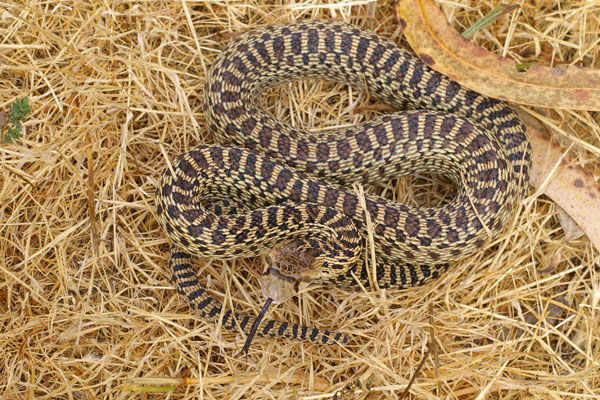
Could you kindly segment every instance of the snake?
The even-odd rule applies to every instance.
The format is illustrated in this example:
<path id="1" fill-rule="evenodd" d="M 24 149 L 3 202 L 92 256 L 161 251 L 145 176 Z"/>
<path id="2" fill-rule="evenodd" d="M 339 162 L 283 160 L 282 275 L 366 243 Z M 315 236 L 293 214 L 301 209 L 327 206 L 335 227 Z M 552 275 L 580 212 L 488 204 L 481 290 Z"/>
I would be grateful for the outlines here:
<path id="1" fill-rule="evenodd" d="M 304 20 L 252 30 L 237 37 L 218 55 L 206 77 L 203 100 L 205 124 L 214 137 L 214 143 L 200 145 L 176 157 L 159 177 L 156 194 L 156 217 L 171 243 L 169 262 L 174 285 L 204 320 L 247 335 L 245 351 L 251 337 L 285 338 L 324 344 L 346 344 L 350 338 L 333 327 L 321 328 L 262 318 L 270 302 L 280 303 L 297 294 L 299 285 L 312 284 L 349 290 L 371 288 L 408 289 L 434 280 L 462 259 L 477 252 L 508 224 L 526 193 L 531 165 L 530 147 L 524 125 L 507 103 L 480 94 L 437 72 L 396 43 L 377 34 L 340 21 L 326 20 Z M 290 126 L 264 110 L 260 97 L 266 90 L 292 81 L 318 79 L 343 83 L 368 93 L 371 97 L 398 110 L 337 130 L 313 131 Z M 224 306 L 199 283 L 194 263 L 194 256 L 212 259 L 263 258 L 265 270 L 259 281 L 267 302 L 258 317 L 241 313 Z M 446 203 L 432 208 L 403 204 L 375 194 L 357 192 L 356 184 L 385 184 L 393 178 L 424 173 L 446 175 L 456 186 L 456 195 Z M 375 266 L 366 261 L 374 251 Z"/>

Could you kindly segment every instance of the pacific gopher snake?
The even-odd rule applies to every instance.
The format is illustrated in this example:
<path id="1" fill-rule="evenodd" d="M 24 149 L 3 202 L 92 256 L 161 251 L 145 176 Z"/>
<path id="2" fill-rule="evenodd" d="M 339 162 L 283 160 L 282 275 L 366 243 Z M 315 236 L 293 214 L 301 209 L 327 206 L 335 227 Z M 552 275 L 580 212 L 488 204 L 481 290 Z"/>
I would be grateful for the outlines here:
<path id="1" fill-rule="evenodd" d="M 424 284 L 446 270 L 449 264 L 474 252 L 484 244 L 489 232 L 498 232 L 508 221 L 525 191 L 530 165 L 529 146 L 523 125 L 507 104 L 482 96 L 429 69 L 426 65 L 390 41 L 347 24 L 330 21 L 305 21 L 256 30 L 240 37 L 218 56 L 208 76 L 205 91 L 205 114 L 209 129 L 221 145 L 203 145 L 178 157 L 160 178 L 156 197 L 158 220 L 172 242 L 170 261 L 175 285 L 202 316 L 214 321 L 221 317 L 224 328 L 243 330 L 247 335 L 256 318 L 226 310 L 200 286 L 191 260 L 192 255 L 224 259 L 252 257 L 267 253 L 268 272 L 261 283 L 264 295 L 278 302 L 290 297 L 299 281 L 311 281 L 348 288 L 357 287 L 353 274 L 369 287 L 367 270 L 360 258 L 366 233 L 364 212 L 354 191 L 346 186 L 354 182 L 382 182 L 401 175 L 430 172 L 448 175 L 456 184 L 459 192 L 449 204 L 431 208 L 419 208 L 394 202 L 367 193 L 366 206 L 374 227 L 378 287 L 401 288 Z M 256 97 L 267 89 L 288 81 L 318 78 L 344 82 L 369 92 L 379 100 L 405 111 L 380 116 L 347 129 L 323 134 L 291 128 L 260 109 Z M 267 319 L 256 332 L 261 336 L 294 338 L 320 343 L 344 342 L 345 335 Z"/>

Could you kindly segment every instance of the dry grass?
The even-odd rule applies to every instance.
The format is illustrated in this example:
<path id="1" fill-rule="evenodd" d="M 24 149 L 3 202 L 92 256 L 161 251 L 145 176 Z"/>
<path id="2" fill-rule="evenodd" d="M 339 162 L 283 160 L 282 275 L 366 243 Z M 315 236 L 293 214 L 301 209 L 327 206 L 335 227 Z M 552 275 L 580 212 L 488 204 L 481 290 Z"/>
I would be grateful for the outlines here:
<path id="1" fill-rule="evenodd" d="M 157 179 L 169 159 L 199 143 L 212 141 L 203 119 L 201 99 L 206 71 L 235 33 L 255 27 L 303 18 L 338 18 L 372 29 L 403 44 L 391 4 L 306 0 L 278 6 L 264 0 L 245 2 L 98 1 L 76 2 L 32 1 L 16 2 L 0 3 L 0 109 L 6 109 L 14 97 L 29 96 L 33 107 L 22 142 L 0 146 L 0 395 L 3 399 L 182 398 L 229 399 L 273 398 L 333 398 L 367 398 L 363 388 L 370 380 L 371 398 L 398 398 L 423 357 L 427 357 L 408 397 L 415 399 L 600 399 L 600 256 L 585 237 L 565 243 L 553 203 L 545 197 L 529 197 L 505 234 L 434 283 L 414 290 L 348 293 L 333 289 L 316 288 L 269 312 L 276 318 L 339 329 L 354 336 L 346 347 L 330 347 L 279 340 L 256 339 L 247 358 L 235 356 L 246 338 L 198 319 L 170 284 L 167 262 L 167 240 L 155 221 L 153 194 Z M 600 7 L 596 1 L 548 1 L 525 2 L 518 18 L 507 15 L 473 37 L 477 43 L 523 62 L 564 63 L 600 68 Z M 371 112 L 353 113 L 353 109 L 370 103 L 365 94 L 343 86 L 319 82 L 303 82 L 270 91 L 263 100 L 274 114 L 297 125 L 324 129 L 350 124 L 371 116 Z M 255 314 L 263 303 L 257 281 L 261 265 L 257 259 L 230 262 L 199 260 L 199 273 L 217 298 L 241 311 Z M 568 144 L 576 138 L 575 154 L 590 172 L 600 175 L 600 118 L 597 112 L 549 111 L 561 131 L 553 134 Z M 434 177 L 401 179 L 383 190 L 402 201 L 429 205 L 442 200 L 429 189 L 448 191 L 448 184 Z M 454 26 L 463 30 L 501 1 L 439 1 Z M 137 377 L 199 377 L 167 394 L 136 395 L 124 390 L 124 383 Z M 432 340 L 438 350 L 425 355 Z"/>

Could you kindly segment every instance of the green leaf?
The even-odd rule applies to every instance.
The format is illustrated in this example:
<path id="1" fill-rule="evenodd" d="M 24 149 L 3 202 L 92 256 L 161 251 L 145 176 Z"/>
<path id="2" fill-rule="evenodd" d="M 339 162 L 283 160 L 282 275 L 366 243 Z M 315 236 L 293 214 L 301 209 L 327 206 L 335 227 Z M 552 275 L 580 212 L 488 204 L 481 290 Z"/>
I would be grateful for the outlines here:
<path id="1" fill-rule="evenodd" d="M 23 99 L 15 99 L 11 104 L 11 112 L 15 119 L 23 121 L 31 110 L 31 106 L 29 106 L 28 99 L 26 95 Z"/>
<path id="2" fill-rule="evenodd" d="M 12 141 L 16 133 L 16 131 L 12 128 L 9 127 L 6 134 L 4 135 L 3 142 L 8 144 L 12 143 Z"/>
<path id="3" fill-rule="evenodd" d="M 8 143 L 21 138 L 22 123 L 30 112 L 32 108 L 31 108 L 27 95 L 21 99 L 16 99 L 11 103 L 10 110 L 6 115 L 9 123 L 5 125 L 7 129 L 6 133 L 3 137 L 3 142 Z M 4 127 L 0 127 L 0 134 Z"/>

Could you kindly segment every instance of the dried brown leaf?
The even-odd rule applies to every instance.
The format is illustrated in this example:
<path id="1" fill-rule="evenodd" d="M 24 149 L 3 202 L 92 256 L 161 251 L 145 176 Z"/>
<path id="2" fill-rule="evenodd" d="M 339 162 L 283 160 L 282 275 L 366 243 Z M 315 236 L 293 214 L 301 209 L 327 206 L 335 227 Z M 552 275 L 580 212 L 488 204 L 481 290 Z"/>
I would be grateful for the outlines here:
<path id="1" fill-rule="evenodd" d="M 560 224 L 565 234 L 564 238 L 565 242 L 576 239 L 584 235 L 583 231 L 575 221 L 561 208 L 557 205 L 557 217 Z"/>
<path id="2" fill-rule="evenodd" d="M 432 0 L 399 0 L 397 4 L 397 15 L 405 36 L 417 54 L 426 64 L 471 89 L 491 97 L 516 103 L 546 107 L 588 110 L 600 110 L 600 70 L 589 69 L 572 66 L 568 68 L 553 68 L 536 65 L 531 66 L 527 71 L 518 72 L 514 60 L 498 56 L 465 39 L 449 24 L 441 11 Z"/>
<path id="3" fill-rule="evenodd" d="M 563 149 L 557 144 L 552 142 L 550 136 L 545 132 L 541 130 L 533 117 L 521 111 L 519 115 L 526 125 L 528 129 L 532 150 L 532 158 L 531 183 L 537 190 L 551 198 L 558 206 L 564 210 L 585 233 L 596 248 L 600 251 L 600 186 L 595 180 L 593 176 L 582 167 Z"/>

